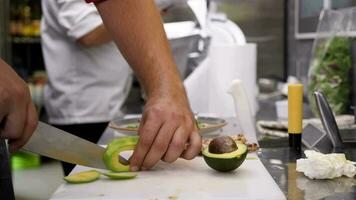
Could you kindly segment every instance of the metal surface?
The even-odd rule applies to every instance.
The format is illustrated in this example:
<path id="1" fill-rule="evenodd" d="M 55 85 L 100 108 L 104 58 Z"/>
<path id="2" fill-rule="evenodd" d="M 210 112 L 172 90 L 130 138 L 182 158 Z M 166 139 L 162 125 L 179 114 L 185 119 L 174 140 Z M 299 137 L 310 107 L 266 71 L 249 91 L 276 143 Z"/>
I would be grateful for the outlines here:
<path id="1" fill-rule="evenodd" d="M 303 129 L 302 140 L 303 144 L 307 147 L 311 149 L 313 149 L 323 153 L 327 153 L 331 151 L 333 148 L 333 146 L 329 137 L 326 133 L 326 132 L 320 129 L 314 125 L 312 124 L 307 124 Z"/>
<path id="2" fill-rule="evenodd" d="M 326 132 L 329 136 L 334 147 L 337 148 L 341 148 L 344 146 L 343 145 L 338 127 L 335 118 L 331 109 L 328 102 L 322 92 L 318 91 L 317 90 L 314 94 L 322 123 L 324 128 Z"/>
<path id="3" fill-rule="evenodd" d="M 213 0 L 219 4 L 218 10 L 227 14 L 228 18 L 235 22 L 241 29 L 244 33 L 249 43 L 256 43 L 258 47 L 257 64 L 257 77 L 278 77 L 277 79 L 285 80 L 286 76 L 286 70 L 284 60 L 288 58 L 283 56 L 284 48 L 284 42 L 283 38 L 284 32 L 284 19 L 286 18 L 284 15 L 284 3 L 287 1 L 281 0 L 223 0 L 223 3 L 219 0 Z"/>
<path id="4" fill-rule="evenodd" d="M 102 159 L 105 149 L 100 146 L 61 130 L 44 123 L 39 122 L 38 126 L 33 135 L 27 144 L 23 148 L 23 149 L 45 156 L 53 158 L 59 160 L 75 164 L 97 168 L 106 169 L 105 165 Z"/>
<path id="5" fill-rule="evenodd" d="M 296 171 L 296 161 L 300 156 L 296 152 L 288 150 L 287 143 L 280 142 L 281 147 L 275 148 L 264 148 L 260 149 L 258 155 L 264 165 L 275 181 L 288 199 L 303 200 L 317 200 L 321 199 L 334 200 L 354 200 L 356 196 L 356 179 L 346 177 L 342 177 L 329 180 L 313 180 Z M 349 149 L 345 151 L 347 158 L 352 160 L 356 154 L 356 149 Z"/>

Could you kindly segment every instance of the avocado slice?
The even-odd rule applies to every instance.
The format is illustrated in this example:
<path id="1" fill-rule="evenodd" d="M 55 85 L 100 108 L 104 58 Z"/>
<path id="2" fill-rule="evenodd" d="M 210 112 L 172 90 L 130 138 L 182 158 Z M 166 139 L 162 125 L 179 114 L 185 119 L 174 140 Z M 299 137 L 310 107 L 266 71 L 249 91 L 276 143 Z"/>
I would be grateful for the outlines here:
<path id="1" fill-rule="evenodd" d="M 102 174 L 112 179 L 130 179 L 134 178 L 139 174 L 135 172 L 106 172 Z"/>
<path id="2" fill-rule="evenodd" d="M 205 161 L 208 165 L 209 166 L 214 169 L 221 172 L 226 172 L 231 171 L 236 169 L 243 163 L 246 158 L 248 152 L 247 145 L 243 144 L 236 143 L 237 147 L 237 150 L 233 151 L 234 152 L 220 154 L 210 153 L 209 151 L 209 147 L 204 148 L 202 152 Z"/>
<path id="3" fill-rule="evenodd" d="M 133 150 L 137 144 L 138 142 L 138 136 L 128 136 L 124 137 L 118 138 L 112 141 L 107 147 L 103 157 L 104 163 L 105 163 L 107 168 L 114 172 L 129 172 L 130 168 L 128 163 L 123 163 L 119 161 L 119 156 L 121 152 L 126 151 Z"/>
<path id="4" fill-rule="evenodd" d="M 92 182 L 96 180 L 100 177 L 101 173 L 95 170 L 88 170 L 90 171 L 85 171 L 81 172 L 71 175 L 64 177 L 65 178 L 63 179 L 69 183 L 75 184 L 86 183 Z"/>

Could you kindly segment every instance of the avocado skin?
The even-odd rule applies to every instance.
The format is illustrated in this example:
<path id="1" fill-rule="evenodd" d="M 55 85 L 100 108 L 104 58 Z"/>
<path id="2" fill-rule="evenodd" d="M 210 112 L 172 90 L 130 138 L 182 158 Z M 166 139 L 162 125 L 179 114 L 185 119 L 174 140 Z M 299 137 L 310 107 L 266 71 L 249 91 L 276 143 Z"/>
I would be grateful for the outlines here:
<path id="1" fill-rule="evenodd" d="M 245 151 L 240 157 L 230 158 L 229 159 L 213 158 L 207 156 L 203 154 L 204 159 L 207 164 L 212 168 L 217 171 L 223 172 L 227 172 L 232 171 L 236 169 L 243 163 L 247 156 L 248 152 L 249 151 Z"/>

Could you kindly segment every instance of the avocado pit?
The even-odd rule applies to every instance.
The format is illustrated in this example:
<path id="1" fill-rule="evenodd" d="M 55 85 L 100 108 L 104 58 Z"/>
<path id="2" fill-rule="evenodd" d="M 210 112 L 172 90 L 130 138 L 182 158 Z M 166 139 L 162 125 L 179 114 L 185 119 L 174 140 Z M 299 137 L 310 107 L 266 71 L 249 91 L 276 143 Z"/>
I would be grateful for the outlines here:
<path id="1" fill-rule="evenodd" d="M 209 145 L 209 151 L 210 153 L 219 154 L 229 153 L 234 151 L 237 150 L 237 146 L 236 143 L 231 137 L 227 136 L 220 136 L 222 137 L 218 137 L 212 140 Z"/>

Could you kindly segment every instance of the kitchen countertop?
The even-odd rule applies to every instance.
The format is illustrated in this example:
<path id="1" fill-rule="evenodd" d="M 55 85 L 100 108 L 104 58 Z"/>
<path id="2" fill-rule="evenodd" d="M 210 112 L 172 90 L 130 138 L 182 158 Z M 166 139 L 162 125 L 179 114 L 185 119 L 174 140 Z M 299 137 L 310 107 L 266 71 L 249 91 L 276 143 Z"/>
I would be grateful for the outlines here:
<path id="1" fill-rule="evenodd" d="M 325 199 L 332 200 L 352 200 L 356 199 L 356 179 L 348 178 L 344 177 L 332 180 L 313 180 L 306 178 L 303 174 L 296 172 L 296 158 L 301 156 L 294 152 L 290 152 L 287 143 L 282 141 L 280 147 L 266 147 L 260 148 L 257 154 L 263 164 L 286 197 L 290 200 L 300 200 L 304 199 L 309 200 Z M 356 148 L 354 154 L 356 156 Z"/>
<path id="2" fill-rule="evenodd" d="M 265 138 L 261 135 L 258 134 L 259 139 L 264 141 L 259 143 L 261 147 L 257 153 L 258 156 L 274 180 L 288 199 L 295 200 L 303 199 L 310 200 L 324 199 L 333 200 L 333 199 L 337 200 L 341 199 L 348 200 L 352 200 L 356 199 L 356 179 L 343 177 L 331 180 L 312 180 L 306 177 L 301 173 L 296 172 L 296 159 L 301 157 L 300 153 L 291 151 L 288 147 L 288 138 L 269 137 Z M 271 120 L 276 119 L 276 114 L 274 106 L 274 101 L 269 100 L 267 101 L 260 101 L 261 107 L 256 119 Z M 224 128 L 221 132 L 238 133 L 241 129 L 236 124 L 234 119 L 228 119 L 229 123 L 233 124 Z M 98 143 L 105 144 L 118 135 L 113 134 L 109 128 Z M 347 153 L 346 154 L 349 159 L 353 159 L 355 162 L 356 154 L 356 147 L 353 149 L 346 149 Z M 310 112 L 306 110 L 307 116 L 310 116 Z"/>

